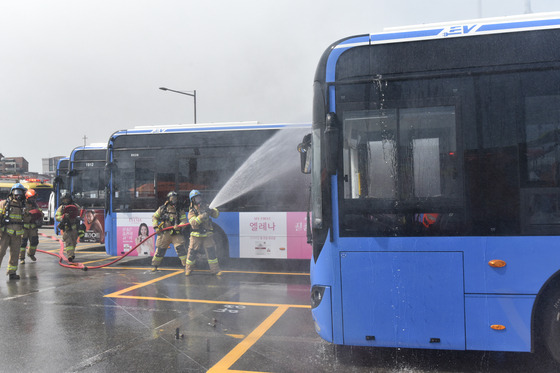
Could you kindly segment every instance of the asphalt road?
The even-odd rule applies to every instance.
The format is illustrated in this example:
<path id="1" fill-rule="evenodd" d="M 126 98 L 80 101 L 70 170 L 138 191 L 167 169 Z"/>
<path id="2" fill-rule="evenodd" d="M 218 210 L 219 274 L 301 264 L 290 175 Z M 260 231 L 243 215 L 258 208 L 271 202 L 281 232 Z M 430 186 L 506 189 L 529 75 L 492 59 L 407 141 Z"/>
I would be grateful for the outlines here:
<path id="1" fill-rule="evenodd" d="M 125 259 L 108 267 L 84 271 L 60 266 L 56 257 L 39 252 L 37 262 L 28 261 L 18 269 L 22 279 L 0 281 L 1 343 L 0 371 L 29 372 L 290 372 L 525 372 L 556 372 L 556 366 L 541 356 L 532 354 L 398 349 L 378 349 L 336 346 L 321 340 L 314 331 L 309 306 L 309 278 L 303 262 L 235 261 L 223 263 L 224 273 L 217 277 L 204 270 L 196 271 L 186 278 L 177 258 L 165 258 L 161 271 L 152 274 L 148 259 Z M 110 260 L 100 246 L 79 244 L 76 256 L 78 262 L 90 267 L 106 263 Z M 39 249 L 55 253 L 59 251 L 60 243 L 55 239 L 42 235 Z M 52 229 L 45 228 L 40 231 L 47 236 L 52 236 Z M 8 265 L 5 256 L 2 270 Z"/>

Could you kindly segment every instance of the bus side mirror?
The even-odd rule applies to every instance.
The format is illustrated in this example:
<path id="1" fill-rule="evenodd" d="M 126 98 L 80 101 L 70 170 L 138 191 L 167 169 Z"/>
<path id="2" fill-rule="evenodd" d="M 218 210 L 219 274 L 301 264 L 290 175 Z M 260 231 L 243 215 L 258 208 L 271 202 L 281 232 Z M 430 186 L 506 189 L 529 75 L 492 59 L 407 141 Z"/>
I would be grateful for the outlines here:
<path id="1" fill-rule="evenodd" d="M 311 174 L 311 134 L 308 134 L 303 137 L 302 143 L 298 144 L 297 149 L 300 154 L 301 168 L 301 172 L 305 174 Z"/>
<path id="2" fill-rule="evenodd" d="M 326 168 L 329 174 L 335 174 L 338 161 L 338 139 L 339 135 L 338 122 L 336 114 L 331 112 L 326 115 L 326 128 L 324 133 L 325 137 L 325 141 L 326 163 Z"/>
<path id="3" fill-rule="evenodd" d="M 54 184 L 59 186 L 61 189 L 64 185 L 64 182 L 62 177 L 60 176 L 56 176 L 53 181 Z"/>

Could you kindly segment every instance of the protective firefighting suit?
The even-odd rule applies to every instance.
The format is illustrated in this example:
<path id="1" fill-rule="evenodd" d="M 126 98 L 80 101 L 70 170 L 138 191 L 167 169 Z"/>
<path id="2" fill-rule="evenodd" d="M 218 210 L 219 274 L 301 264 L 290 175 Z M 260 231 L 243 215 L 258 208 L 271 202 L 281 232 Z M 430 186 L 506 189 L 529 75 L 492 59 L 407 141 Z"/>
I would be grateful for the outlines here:
<path id="1" fill-rule="evenodd" d="M 156 248 L 155 254 L 152 260 L 153 271 L 156 271 L 161 264 L 168 248 L 172 243 L 183 266 L 185 265 L 186 257 L 185 239 L 179 228 L 162 231 L 163 228 L 174 227 L 181 224 L 186 224 L 187 220 L 186 213 L 182 209 L 177 206 L 177 196 L 175 192 L 168 193 L 168 201 L 157 209 L 152 218 L 152 224 L 154 229 L 157 233 Z"/>
<path id="2" fill-rule="evenodd" d="M 28 198 L 25 205 L 23 216 L 23 225 L 24 231 L 21 244 L 19 257 L 21 265 L 25 263 L 25 257 L 28 239 L 29 241 L 29 247 L 27 250 L 27 254 L 33 261 L 37 261 L 35 255 L 39 240 L 38 228 L 42 225 L 43 213 L 35 201 L 29 198 Z"/>
<path id="3" fill-rule="evenodd" d="M 0 221 L 1 227 L 0 250 L 0 266 L 9 246 L 10 254 L 7 272 L 10 279 L 19 279 L 19 275 L 16 274 L 18 267 L 18 261 L 23 232 L 23 218 L 24 200 L 25 198 L 23 194 L 25 189 L 17 189 L 21 191 L 21 199 L 12 187 L 12 192 L 7 199 L 0 202 Z"/>
<path id="4" fill-rule="evenodd" d="M 217 218 L 219 214 L 218 208 L 211 209 L 206 205 L 201 203 L 197 204 L 191 203 L 191 207 L 189 211 L 188 218 L 191 228 L 190 240 L 187 257 L 185 275 L 189 276 L 195 264 L 196 252 L 202 249 L 205 250 L 209 266 L 212 273 L 216 274 L 220 274 L 220 269 L 217 257 L 216 246 L 213 236 L 213 227 L 211 218 Z"/>
<path id="5" fill-rule="evenodd" d="M 85 228 L 79 216 L 71 216 L 65 212 L 66 207 L 73 205 L 79 211 L 81 211 L 81 207 L 74 203 L 70 200 L 63 197 L 61 206 L 56 210 L 55 219 L 59 223 L 58 227 L 63 233 L 63 239 L 65 251 L 67 258 L 71 263 L 75 258 L 75 250 L 77 243 L 79 237 L 83 237 L 85 233 Z"/>

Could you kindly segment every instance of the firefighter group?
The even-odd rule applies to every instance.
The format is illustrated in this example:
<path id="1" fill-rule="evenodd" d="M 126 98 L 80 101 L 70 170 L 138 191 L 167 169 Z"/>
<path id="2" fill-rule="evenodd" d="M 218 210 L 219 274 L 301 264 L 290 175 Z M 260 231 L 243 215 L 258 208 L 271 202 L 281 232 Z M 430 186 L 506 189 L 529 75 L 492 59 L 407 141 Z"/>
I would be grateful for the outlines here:
<path id="1" fill-rule="evenodd" d="M 42 222 L 43 215 L 35 200 L 35 191 L 26 189 L 22 184 L 16 183 L 11 189 L 8 198 L 0 202 L 0 265 L 9 247 L 10 250 L 9 261 L 7 269 L 7 274 L 10 280 L 16 280 L 21 277 L 17 274 L 18 264 L 19 259 L 23 265 L 25 260 L 26 248 L 28 239 L 30 244 L 27 254 L 31 260 L 36 261 L 35 253 L 38 243 L 38 228 Z"/>
<path id="2" fill-rule="evenodd" d="M 211 219 L 219 216 L 219 209 L 209 207 L 198 190 L 192 190 L 189 195 L 189 205 L 188 214 L 179 203 L 178 194 L 173 191 L 168 193 L 166 201 L 153 215 L 152 220 L 154 231 L 158 234 L 156 242 L 156 251 L 152 261 L 152 271 L 156 271 L 161 264 L 167 250 L 172 242 L 182 265 L 185 267 L 185 275 L 189 276 L 192 272 L 196 261 L 197 253 L 205 252 L 209 266 L 211 272 L 217 275 L 221 274 L 217 256 L 216 244 L 213 238 L 213 225 Z M 185 247 L 185 239 L 182 233 L 182 228 L 189 222 L 191 229 L 188 251 Z"/>
<path id="3" fill-rule="evenodd" d="M 181 263 L 185 268 L 185 276 L 191 275 L 199 252 L 206 255 L 210 270 L 214 274 L 221 275 L 217 255 L 216 244 L 213 238 L 213 229 L 212 218 L 217 218 L 220 212 L 215 208 L 210 208 L 198 190 L 192 190 L 189 195 L 188 212 L 180 205 L 177 192 L 169 192 L 165 202 L 153 215 L 152 222 L 154 230 L 157 234 L 155 255 L 152 260 L 152 271 L 156 272 L 162 262 L 169 245 L 173 244 Z M 37 260 L 35 255 L 39 241 L 38 228 L 42 225 L 43 213 L 37 204 L 35 190 L 31 189 L 27 190 L 21 183 L 16 183 L 12 187 L 7 198 L 0 202 L 0 266 L 9 247 L 9 260 L 7 271 L 10 280 L 17 280 L 21 277 L 17 274 L 18 264 L 25 264 L 26 255 L 33 261 Z M 61 197 L 61 204 L 54 215 L 62 235 L 66 257 L 69 262 L 74 262 L 77 240 L 84 235 L 85 227 L 80 218 L 81 208 L 74 202 L 70 193 L 64 193 Z M 189 222 L 190 228 L 189 244 L 187 249 L 183 230 Z"/>

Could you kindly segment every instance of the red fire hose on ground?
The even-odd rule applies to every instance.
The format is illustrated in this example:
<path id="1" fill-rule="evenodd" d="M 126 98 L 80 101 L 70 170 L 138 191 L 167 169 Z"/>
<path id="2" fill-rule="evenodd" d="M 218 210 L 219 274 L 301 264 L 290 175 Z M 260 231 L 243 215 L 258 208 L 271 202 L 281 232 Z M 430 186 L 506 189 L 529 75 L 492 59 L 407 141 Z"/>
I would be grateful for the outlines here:
<path id="1" fill-rule="evenodd" d="M 89 269 L 96 269 L 106 267 L 111 265 L 121 260 L 133 252 L 143 243 L 158 233 L 154 232 L 135 246 L 128 252 L 120 256 L 116 259 L 108 263 L 101 265 L 88 267 L 81 263 L 77 263 L 69 262 L 67 257 L 64 254 L 64 242 L 60 239 L 58 237 L 50 236 L 41 233 L 41 235 L 50 238 L 60 241 L 60 249 L 58 254 L 38 249 L 37 248 L 37 252 L 48 254 L 59 258 L 59 265 L 63 267 L 74 269 L 80 269 L 86 271 Z M 164 231 L 178 228 L 182 228 L 191 224 L 186 223 L 175 226 L 171 226 L 166 228 L 162 228 L 161 231 Z M 68 264 L 64 263 L 65 260 Z"/>

